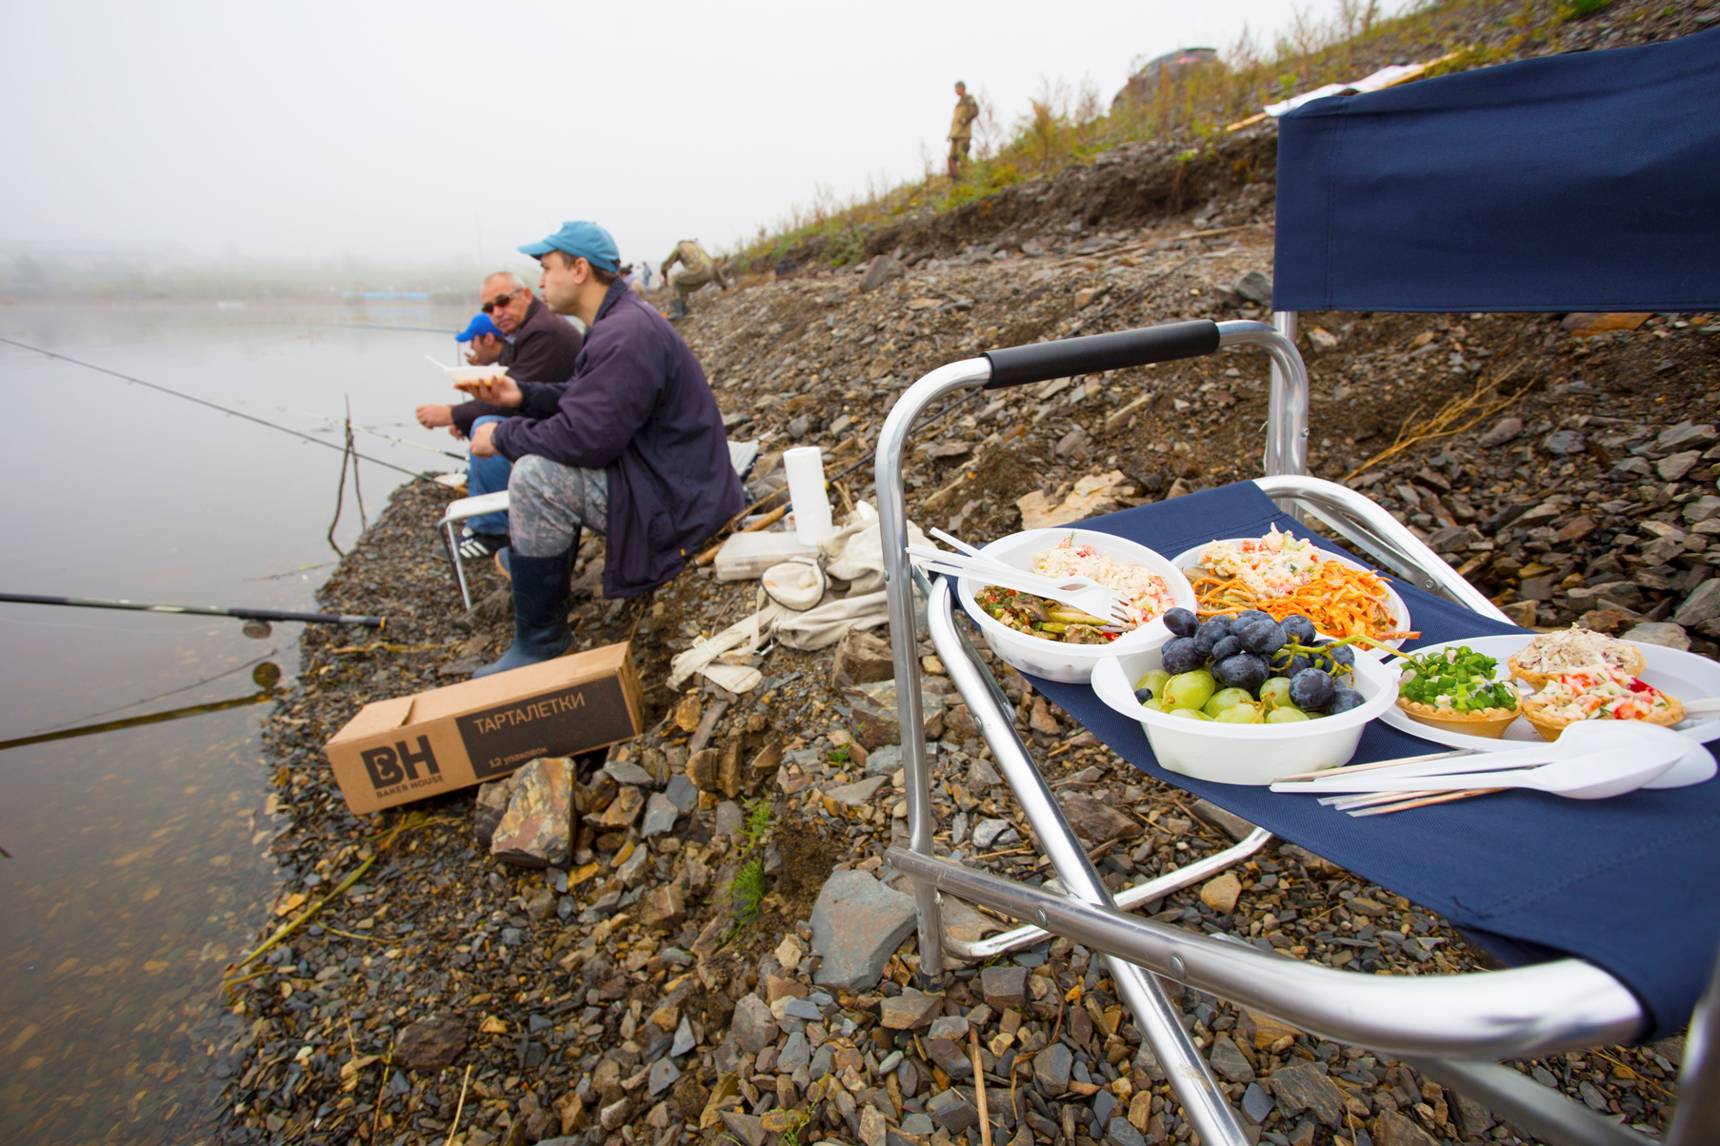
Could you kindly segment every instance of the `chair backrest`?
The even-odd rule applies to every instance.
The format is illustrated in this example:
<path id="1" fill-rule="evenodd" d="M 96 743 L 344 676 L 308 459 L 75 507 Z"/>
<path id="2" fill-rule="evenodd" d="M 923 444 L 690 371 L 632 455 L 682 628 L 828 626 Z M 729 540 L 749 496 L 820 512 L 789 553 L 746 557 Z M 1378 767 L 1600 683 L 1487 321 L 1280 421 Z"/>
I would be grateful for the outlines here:
<path id="1" fill-rule="evenodd" d="M 1274 307 L 1277 311 L 1711 311 L 1720 304 L 1720 28 L 1641 47 L 1536 58 L 1360 95 L 1318 99 L 1280 118 Z"/>

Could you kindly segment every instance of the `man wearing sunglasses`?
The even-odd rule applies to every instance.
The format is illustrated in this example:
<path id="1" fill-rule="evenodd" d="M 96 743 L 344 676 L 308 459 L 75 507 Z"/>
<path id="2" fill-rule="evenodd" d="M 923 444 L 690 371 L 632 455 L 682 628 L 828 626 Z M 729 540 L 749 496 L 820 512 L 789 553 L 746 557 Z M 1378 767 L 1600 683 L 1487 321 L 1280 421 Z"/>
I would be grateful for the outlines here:
<path id="1" fill-rule="evenodd" d="M 607 537 L 603 583 L 605 597 L 629 597 L 648 591 L 678 574 L 694 552 L 743 507 L 743 491 L 730 459 L 720 413 L 698 359 L 663 316 L 631 291 L 620 276 L 618 249 L 608 231 L 591 222 L 571 222 L 543 240 L 519 249 L 541 262 L 544 300 L 556 313 L 578 316 L 589 329 L 573 384 L 552 387 L 501 376 L 469 385 L 474 396 L 522 415 L 478 426 L 470 444 L 475 457 L 497 454 L 515 462 L 509 482 L 512 540 L 505 563 L 511 578 L 515 617 L 514 642 L 501 658 L 477 671 L 482 676 L 547 660 L 565 653 L 572 642 L 567 620 L 569 575 L 584 527 Z"/>
<path id="2" fill-rule="evenodd" d="M 514 272 L 497 272 L 487 277 L 480 288 L 481 312 L 501 335 L 499 345 L 478 346 L 466 358 L 467 364 L 507 366 L 511 376 L 521 381 L 559 383 L 572 379 L 583 339 L 579 329 L 547 308 Z M 419 406 L 414 414 L 425 428 L 451 427 L 458 438 L 470 439 L 479 423 L 499 421 L 513 412 L 474 399 L 455 405 L 435 404 Z M 472 517 L 462 532 L 459 548 L 463 558 L 478 558 L 497 552 L 508 545 L 508 514 L 504 512 Z M 507 488 L 510 465 L 504 458 L 471 458 L 468 467 L 468 494 L 473 497 Z"/>

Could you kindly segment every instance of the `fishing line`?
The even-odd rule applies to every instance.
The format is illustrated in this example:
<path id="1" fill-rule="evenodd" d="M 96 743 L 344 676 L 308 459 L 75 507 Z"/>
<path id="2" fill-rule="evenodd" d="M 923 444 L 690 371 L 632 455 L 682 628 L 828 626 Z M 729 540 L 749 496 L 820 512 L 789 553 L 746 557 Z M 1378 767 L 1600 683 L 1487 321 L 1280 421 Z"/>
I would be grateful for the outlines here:
<path id="1" fill-rule="evenodd" d="M 0 336 L 0 343 L 5 343 L 55 359 L 76 365 L 191 402 L 261 425 L 344 454 L 350 452 L 368 462 L 404 474 L 413 479 L 422 478 L 421 474 L 392 463 L 350 451 L 346 447 L 226 406 L 107 368 L 5 337 Z"/>
<path id="2" fill-rule="evenodd" d="M 136 699 L 128 703 L 48 726 L 26 734 L 26 738 L 77 726 L 145 704 L 192 690 L 250 668 L 277 654 L 280 650 L 275 648 L 259 656 L 216 674 L 173 689 Z"/>

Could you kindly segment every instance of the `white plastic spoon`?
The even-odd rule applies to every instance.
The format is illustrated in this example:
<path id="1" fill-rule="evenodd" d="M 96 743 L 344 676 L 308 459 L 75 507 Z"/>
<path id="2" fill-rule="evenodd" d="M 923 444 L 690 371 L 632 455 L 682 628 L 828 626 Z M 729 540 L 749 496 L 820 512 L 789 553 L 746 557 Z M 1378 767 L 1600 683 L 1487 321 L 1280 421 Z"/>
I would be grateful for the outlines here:
<path id="1" fill-rule="evenodd" d="M 1431 792 L 1486 788 L 1526 788 L 1578 799 L 1598 799 L 1619 795 L 1639 787 L 1665 773 L 1683 757 L 1688 741 L 1667 729 L 1637 725 L 1639 735 L 1627 754 L 1613 746 L 1566 756 L 1532 768 L 1411 777 L 1358 777 L 1350 785 L 1321 785 L 1317 791 L 1349 790 L 1359 792 Z"/>
<path id="2" fill-rule="evenodd" d="M 444 365 L 434 358 L 428 355 L 424 355 L 425 359 L 444 371 L 455 369 L 455 367 Z"/>

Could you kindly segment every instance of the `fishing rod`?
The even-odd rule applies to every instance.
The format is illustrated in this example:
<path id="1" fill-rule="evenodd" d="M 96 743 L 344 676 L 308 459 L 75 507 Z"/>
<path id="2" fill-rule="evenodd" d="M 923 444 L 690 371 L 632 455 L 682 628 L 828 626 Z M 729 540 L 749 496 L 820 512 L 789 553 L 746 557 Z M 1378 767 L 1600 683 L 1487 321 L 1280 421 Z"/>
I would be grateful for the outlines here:
<path id="1" fill-rule="evenodd" d="M 468 456 L 388 434 L 374 428 L 354 423 L 354 429 L 360 432 L 366 433 L 395 445 L 421 450 L 459 461 L 463 463 L 468 461 Z M 332 426 L 337 420 L 328 416 L 302 410 L 276 402 L 269 402 L 276 411 L 296 415 L 320 422 L 329 422 Z M 242 399 L 239 404 L 246 404 Z"/>
<path id="2" fill-rule="evenodd" d="M 217 403 L 88 362 L 5 337 L 0 337 L 0 342 L 76 365 L 191 402 L 267 427 L 344 454 L 350 452 L 347 447 Z M 372 464 L 396 471 L 415 479 L 422 477 L 419 473 L 395 464 L 352 451 L 354 455 Z"/>
<path id="3" fill-rule="evenodd" d="M 272 685 L 260 687 L 258 692 L 220 701 L 209 702 L 88 725 L 63 729 L 0 741 L 0 751 L 36 744 L 80 737 L 174 720 L 257 704 L 274 698 L 276 694 Z"/>
<path id="4" fill-rule="evenodd" d="M 249 620 L 362 625 L 382 630 L 387 618 L 378 616 L 312 613 L 240 607 L 200 606 L 134 602 L 124 600 L 24 594 L 0 592 L 0 602 L 69 607 L 114 609 L 173 614 L 218 616 Z"/>

